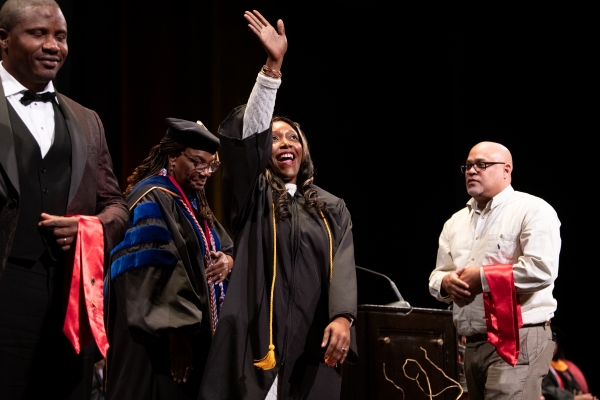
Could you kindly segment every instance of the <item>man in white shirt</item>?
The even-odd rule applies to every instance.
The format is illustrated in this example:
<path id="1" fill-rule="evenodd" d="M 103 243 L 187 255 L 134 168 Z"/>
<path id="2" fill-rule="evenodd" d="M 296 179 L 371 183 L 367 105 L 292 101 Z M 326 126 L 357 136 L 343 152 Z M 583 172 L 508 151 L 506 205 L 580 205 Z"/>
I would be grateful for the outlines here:
<path id="1" fill-rule="evenodd" d="M 439 300 L 448 303 L 453 302 L 453 319 L 459 335 L 466 335 L 465 365 L 467 382 L 470 399 L 539 399 L 541 394 L 541 380 L 548 371 L 554 347 L 549 324 L 557 305 L 552 293 L 557 275 L 561 241 L 559 232 L 560 222 L 553 208 L 542 199 L 514 190 L 511 185 L 512 157 L 508 149 L 500 144 L 491 142 L 481 142 L 472 148 L 461 170 L 465 175 L 467 191 L 472 197 L 465 208 L 457 212 L 445 223 L 440 237 L 435 271 L 430 274 L 429 285 L 431 294 Z M 516 293 L 523 324 L 518 330 L 520 350 L 513 366 L 502 358 L 495 346 L 489 343 L 483 292 L 497 305 L 510 303 L 510 298 L 489 297 L 490 288 L 486 273 L 493 264 L 508 267 L 510 281 Z"/>
<path id="2" fill-rule="evenodd" d="M 0 10 L 0 48 L 2 59 L 0 66 L 0 397 L 8 399 L 46 397 L 49 393 L 60 399 L 89 398 L 91 391 L 93 342 L 87 334 L 86 318 L 66 318 L 66 302 L 72 268 L 76 244 L 91 223 L 96 228 L 88 244 L 106 254 L 122 239 L 129 215 L 121 191 L 114 175 L 102 125 L 97 114 L 55 91 L 52 82 L 68 54 L 66 21 L 58 5 L 52 0 L 7 0 Z M 100 301 L 91 302 L 94 335 L 103 330 L 101 300 L 102 276 L 100 271 L 98 279 L 86 277 L 80 284 L 86 287 L 86 295 L 99 292 Z M 91 263 L 97 273 L 101 266 L 101 256 L 86 257 L 87 253 L 80 258 L 84 269 Z M 76 333 L 76 340 L 70 342 L 62 331 L 65 320 L 68 334 Z M 68 304 L 77 316 L 79 300 Z M 79 355 L 75 348 L 79 347 L 84 350 Z M 87 221 L 80 225 L 80 217 Z"/>

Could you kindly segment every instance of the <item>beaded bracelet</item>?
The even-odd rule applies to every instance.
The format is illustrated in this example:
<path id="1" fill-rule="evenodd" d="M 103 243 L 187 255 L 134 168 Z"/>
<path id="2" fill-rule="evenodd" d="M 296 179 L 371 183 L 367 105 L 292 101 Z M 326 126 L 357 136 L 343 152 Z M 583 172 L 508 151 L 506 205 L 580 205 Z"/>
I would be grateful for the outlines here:
<path id="1" fill-rule="evenodd" d="M 262 75 L 275 79 L 281 79 L 282 75 L 283 74 L 279 71 L 274 70 L 270 68 L 266 65 L 263 65 L 260 72 Z M 275 76 L 268 74 L 271 73 L 275 74 Z"/>

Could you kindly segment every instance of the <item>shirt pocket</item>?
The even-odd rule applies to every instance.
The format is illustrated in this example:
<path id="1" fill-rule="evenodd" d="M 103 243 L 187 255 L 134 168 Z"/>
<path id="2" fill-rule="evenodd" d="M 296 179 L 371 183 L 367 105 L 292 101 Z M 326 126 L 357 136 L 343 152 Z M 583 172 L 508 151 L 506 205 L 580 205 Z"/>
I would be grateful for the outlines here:
<path id="1" fill-rule="evenodd" d="M 512 264 L 516 263 L 521 253 L 520 247 L 519 236 L 518 234 L 503 233 L 498 233 L 494 234 L 489 234 L 488 242 L 486 252 L 484 259 L 483 265 L 500 264 Z"/>

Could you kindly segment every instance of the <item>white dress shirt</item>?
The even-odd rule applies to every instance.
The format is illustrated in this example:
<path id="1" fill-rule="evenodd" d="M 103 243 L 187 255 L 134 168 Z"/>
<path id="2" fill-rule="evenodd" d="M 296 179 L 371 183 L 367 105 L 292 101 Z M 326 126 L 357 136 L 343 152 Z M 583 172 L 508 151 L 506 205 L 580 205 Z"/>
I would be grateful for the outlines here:
<path id="1" fill-rule="evenodd" d="M 542 199 L 525 193 L 515 191 L 511 185 L 489 201 L 484 210 L 479 210 L 475 199 L 470 199 L 466 207 L 453 215 L 445 224 L 439 239 L 439 246 L 435 270 L 431 273 L 429 281 L 430 293 L 440 301 L 452 302 L 450 298 L 441 296 L 440 291 L 442 279 L 450 272 L 470 266 L 478 266 L 496 264 L 513 264 L 513 273 L 518 300 L 520 304 L 524 324 L 535 324 L 550 320 L 554 315 L 557 303 L 552 294 L 554 283 L 558 273 L 559 255 L 561 243 L 560 234 L 560 222 L 554 209 Z M 479 294 L 471 304 L 454 304 L 453 311 L 454 322 L 460 335 L 469 335 L 487 332 L 482 294 Z M 483 291 L 489 291 L 485 277 L 481 268 Z"/>
<path id="2" fill-rule="evenodd" d="M 8 72 L 0 62 L 0 76 L 6 98 L 10 103 L 32 134 L 39 146 L 43 159 L 53 144 L 55 124 L 53 106 L 51 102 L 33 102 L 26 106 L 21 103 L 20 100 L 27 89 Z M 54 92 L 55 90 L 51 80 L 43 91 L 37 93 Z M 58 99 L 55 100 L 58 105 Z"/>

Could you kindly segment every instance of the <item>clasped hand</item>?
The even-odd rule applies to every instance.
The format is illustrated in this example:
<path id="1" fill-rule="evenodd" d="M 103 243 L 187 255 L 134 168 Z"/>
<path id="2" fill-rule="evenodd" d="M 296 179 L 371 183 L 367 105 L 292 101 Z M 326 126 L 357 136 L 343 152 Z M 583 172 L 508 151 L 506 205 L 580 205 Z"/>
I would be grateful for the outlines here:
<path id="1" fill-rule="evenodd" d="M 233 266 L 233 259 L 220 251 L 211 251 L 210 254 L 212 261 L 212 265 L 206 268 L 206 276 L 209 283 L 219 284 L 225 279 L 231 270 Z"/>
<path id="2" fill-rule="evenodd" d="M 469 266 L 450 273 L 443 278 L 441 286 L 443 288 L 453 301 L 460 305 L 467 304 L 474 300 L 475 296 L 483 292 L 480 271 L 481 267 L 475 266 Z"/>
<path id="3" fill-rule="evenodd" d="M 574 389 L 574 400 L 597 400 L 597 397 L 592 395 L 591 393 L 585 393 L 585 394 L 580 391 L 575 391 Z"/>

